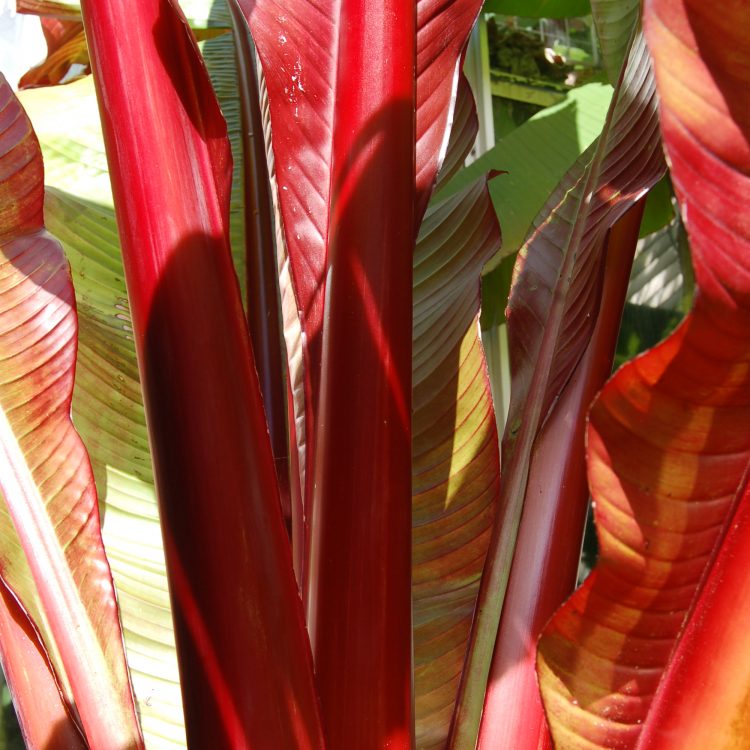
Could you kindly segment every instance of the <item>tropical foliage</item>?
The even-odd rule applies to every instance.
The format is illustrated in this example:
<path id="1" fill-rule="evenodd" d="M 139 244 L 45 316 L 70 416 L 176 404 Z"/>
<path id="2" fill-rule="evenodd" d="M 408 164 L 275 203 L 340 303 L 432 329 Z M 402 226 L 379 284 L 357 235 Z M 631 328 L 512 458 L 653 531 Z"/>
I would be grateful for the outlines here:
<path id="1" fill-rule="evenodd" d="M 464 169 L 479 124 L 461 64 L 480 0 L 399 0 L 160 2 L 18 0 L 19 10 L 44 16 L 49 58 L 24 77 L 25 92 L 0 83 L 0 615 L 0 655 L 27 745 L 31 748 L 405 748 L 731 748 L 749 741 L 744 705 L 750 671 L 742 627 L 746 597 L 748 299 L 750 164 L 750 10 L 733 0 L 718 13 L 693 0 L 651 0 L 638 2 L 591 1 L 609 83 L 589 83 L 503 138 L 494 149 Z M 644 209 L 648 192 L 669 196 L 667 165 L 694 258 L 694 308 L 671 336 L 609 377 L 639 230 L 672 221 L 671 211 Z M 590 487 L 601 556 L 595 571 L 550 621 L 575 584 Z M 557 17 L 590 11 L 585 1 L 524 3 L 524 14 Z M 515 13 L 519 4 L 498 0 L 488 10 Z M 707 640 L 724 645 L 720 654 L 700 648 Z"/>

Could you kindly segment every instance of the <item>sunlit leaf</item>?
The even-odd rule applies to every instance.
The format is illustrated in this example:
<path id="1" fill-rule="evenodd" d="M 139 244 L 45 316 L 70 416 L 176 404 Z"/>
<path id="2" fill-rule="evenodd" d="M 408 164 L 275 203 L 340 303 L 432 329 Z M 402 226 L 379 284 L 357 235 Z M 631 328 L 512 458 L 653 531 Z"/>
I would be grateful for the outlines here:
<path id="1" fill-rule="evenodd" d="M 642 35 L 636 35 L 620 85 L 616 90 L 602 136 L 573 166 L 548 201 L 517 260 L 507 314 L 511 363 L 511 403 L 502 443 L 503 477 L 498 515 L 479 594 L 479 609 L 473 625 L 471 648 L 459 704 L 454 743 L 470 743 L 476 735 L 482 711 L 488 716 L 484 696 L 525 497 L 534 445 L 541 430 L 584 353 L 598 317 L 607 230 L 661 177 L 665 168 L 661 154 L 653 75 Z M 502 712 L 492 718 L 502 726 Z"/>
<path id="2" fill-rule="evenodd" d="M 457 691 L 478 587 L 498 495 L 499 479 L 499 447 L 485 362 L 478 334 L 478 278 L 483 263 L 497 248 L 500 239 L 485 180 L 481 178 L 450 198 L 434 200 L 427 212 L 417 244 L 414 265 L 413 382 L 414 424 L 412 467 L 413 516 L 413 571 L 416 719 L 418 748 L 444 748 Z M 464 79 L 459 84 L 457 111 L 468 110 L 468 117 L 455 120 L 446 161 L 450 164 L 466 154 L 476 131 L 476 118 Z"/>
<path id="3" fill-rule="evenodd" d="M 100 746 L 142 747 L 142 743 L 132 701 L 112 580 L 101 540 L 96 492 L 88 454 L 69 417 L 75 366 L 77 324 L 73 291 L 68 268 L 59 243 L 46 233 L 42 222 L 43 168 L 40 149 L 28 118 L 0 75 L 0 203 L 4 206 L 0 222 L 0 243 L 2 248 L 0 354 L 3 364 L 0 381 L 0 451 L 2 455 L 0 481 L 4 504 L 0 517 L 2 545 L 0 560 L 5 584 L 11 588 L 41 636 L 62 688 L 64 699 L 75 705 L 89 743 Z"/>
<path id="4" fill-rule="evenodd" d="M 563 102 L 543 110 L 501 140 L 490 150 L 461 172 L 445 186 L 444 193 L 448 194 L 472 182 L 482 175 L 494 170 L 504 172 L 490 182 L 490 191 L 503 231 L 503 248 L 488 269 L 496 266 L 500 258 L 513 254 L 520 249 L 534 220 L 552 192 L 569 169 L 601 132 L 612 96 L 612 87 L 599 83 L 587 85 L 571 91 Z"/>
<path id="5" fill-rule="evenodd" d="M 46 166 L 46 183 L 55 188 L 48 193 L 46 207 L 48 223 L 59 236 L 72 267 L 81 327 L 73 417 L 92 457 L 97 485 L 104 506 L 103 537 L 117 587 L 129 666 L 148 748 L 172 748 L 185 746 L 182 707 L 161 538 L 126 289 L 93 82 L 90 77 L 65 86 L 25 92 L 21 95 L 41 140 Z M 240 160 L 240 129 L 231 35 L 204 42 L 202 48 L 226 117 L 237 164 Z M 236 265 L 244 267 L 242 212 L 241 171 L 234 171 L 230 230 Z"/>
<path id="6" fill-rule="evenodd" d="M 747 687 L 746 644 L 730 623 L 745 592 L 723 555 L 707 570 L 735 499 L 741 502 L 737 528 L 747 502 L 744 486 L 750 451 L 747 425 L 750 348 L 748 321 L 750 239 L 745 210 L 750 192 L 750 122 L 747 117 L 749 9 L 738 1 L 713 14 L 701 3 L 647 2 L 645 24 L 654 59 L 661 105 L 661 123 L 675 190 L 690 239 L 698 288 L 692 312 L 670 338 L 616 373 L 592 408 L 588 437 L 590 482 L 602 555 L 595 571 L 549 625 L 539 645 L 539 675 L 551 729 L 559 748 L 731 748 L 747 744 L 746 723 L 733 720 L 743 714 Z M 738 543 L 733 530 L 725 543 Z M 711 685 L 721 686 L 713 701 Z"/>

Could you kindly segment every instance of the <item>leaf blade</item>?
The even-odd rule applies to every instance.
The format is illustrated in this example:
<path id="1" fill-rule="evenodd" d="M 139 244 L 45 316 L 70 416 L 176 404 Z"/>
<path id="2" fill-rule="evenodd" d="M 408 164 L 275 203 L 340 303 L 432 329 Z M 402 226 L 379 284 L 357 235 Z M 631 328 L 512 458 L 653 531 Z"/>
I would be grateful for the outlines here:
<path id="1" fill-rule="evenodd" d="M 624 61 L 627 55 L 629 43 L 633 28 L 638 22 L 640 15 L 640 4 L 635 0 L 628 0 L 624 2 L 616 2 L 612 0 L 594 0 L 591 7 L 593 19 L 596 25 L 598 39 L 601 46 L 604 66 L 611 84 L 616 85 Z"/>
<path id="2" fill-rule="evenodd" d="M 539 645 L 539 672 L 551 725 L 566 747 L 690 746 L 711 725 L 711 744 L 720 747 L 728 740 L 726 719 L 736 705 L 730 700 L 714 712 L 714 725 L 704 722 L 712 701 L 694 705 L 694 726 L 682 700 L 665 686 L 679 684 L 686 632 L 700 632 L 700 619 L 694 601 L 699 590 L 698 608 L 714 594 L 713 552 L 743 482 L 750 452 L 742 413 L 747 409 L 747 320 L 749 240 L 743 216 L 734 209 L 747 196 L 750 159 L 744 85 L 727 95 L 747 77 L 748 66 L 706 51 L 699 42 L 722 38 L 713 24 L 723 24 L 723 34 L 747 37 L 747 9 L 736 3 L 715 21 L 704 16 L 697 4 L 647 3 L 646 28 L 653 54 L 661 103 L 661 123 L 676 191 L 693 249 L 698 291 L 691 314 L 667 340 L 618 371 L 592 408 L 589 431 L 589 481 L 596 498 L 603 553 L 599 569 L 553 619 Z M 728 679 L 733 669 L 721 660 L 724 653 L 741 660 L 727 631 L 727 648 L 704 653 L 706 673 L 724 669 Z M 668 697 L 676 697 L 673 716 L 685 721 L 677 728 L 662 710 L 650 710 Z M 722 697 L 733 693 L 748 675 L 743 665 L 737 682 L 722 689 Z M 683 698 L 694 699 L 695 693 L 684 683 Z M 580 674 L 592 664 L 584 685 Z M 726 48 L 746 49 L 741 43 Z"/>
<path id="3" fill-rule="evenodd" d="M 143 747 L 126 670 L 112 579 L 101 543 L 96 495 L 88 456 L 70 420 L 77 327 L 72 285 L 60 245 L 44 231 L 42 221 L 43 169 L 40 149 L 29 121 L 4 78 L 0 80 L 0 130 L 3 142 L 1 198 L 5 207 L 0 224 L 2 259 L 2 356 L 4 363 L 0 393 L 0 450 L 5 458 L 0 484 L 7 508 L 2 518 L 3 534 L 2 564 L 4 578 L 39 629 L 69 700 L 74 700 L 89 742 L 105 747 Z"/>
<path id="4" fill-rule="evenodd" d="M 412 480 L 413 528 L 413 574 L 416 724 L 418 747 L 443 748 L 446 741 L 498 493 L 499 473 L 499 445 L 485 362 L 478 333 L 478 281 L 483 263 L 497 250 L 501 239 L 484 177 L 450 197 L 433 199 L 421 228 L 414 259 L 413 396 L 414 400 Z M 456 109 L 468 114 L 454 123 L 445 166 L 463 161 L 477 128 L 476 115 L 466 80 L 460 79 Z"/>
<path id="5" fill-rule="evenodd" d="M 477 736 L 497 630 L 510 571 L 527 485 L 532 449 L 538 435 L 584 351 L 595 320 L 599 302 L 602 251 L 606 230 L 660 177 L 664 167 L 660 151 L 655 97 L 648 56 L 640 33 L 634 39 L 624 76 L 611 104 L 603 134 L 597 144 L 576 162 L 549 200 L 518 259 L 508 309 L 512 385 L 508 418 L 502 443 L 503 475 L 500 504 L 479 596 L 478 615 L 473 624 L 472 639 L 452 734 L 454 747 L 469 747 Z M 627 148 L 628 136 L 643 147 L 637 156 Z M 633 97 L 623 81 L 635 87 L 645 84 Z"/>
<path id="6" fill-rule="evenodd" d="M 308 645 L 284 527 L 260 395 L 228 243 L 231 159 L 225 124 L 186 21 L 173 3 L 142 3 L 135 18 L 126 3 L 83 3 L 84 20 L 101 106 L 123 252 L 157 482 L 180 661 L 188 743 L 258 743 L 319 747 L 322 740 Z M 268 676 L 263 685 L 244 679 L 249 671 Z M 214 513 L 212 498 L 221 498 L 222 513 Z M 152 149 L 151 158 L 142 158 L 145 147 Z M 137 87 L 141 97 L 128 95 Z"/>
<path id="7" fill-rule="evenodd" d="M 316 3 L 299 3 L 282 8 L 277 3 L 246 3 L 269 89 L 276 175 L 294 288 L 304 334 L 306 391 L 305 413 L 306 511 L 312 518 L 311 560 L 344 571 L 362 567 L 363 550 L 371 548 L 373 533 L 357 542 L 349 542 L 351 528 L 358 528 L 367 516 L 369 529 L 379 528 L 398 486 L 400 519 L 386 546 L 408 547 L 407 514 L 411 492 L 406 458 L 412 441 L 408 433 L 410 388 L 411 257 L 413 240 L 447 145 L 447 129 L 453 109 L 459 57 L 480 4 L 470 1 L 439 3 L 425 1 L 386 6 L 401 17 L 396 30 L 384 4 L 369 4 L 366 10 L 348 2 L 321 10 Z M 415 157 L 407 157 L 405 149 L 396 160 L 403 168 L 416 159 L 416 174 L 405 175 L 394 168 L 391 177 L 408 180 L 417 196 L 395 200 L 384 179 L 386 154 L 380 151 L 382 139 L 393 135 L 391 119 L 403 117 L 402 128 L 409 131 Z M 407 97 L 413 96 L 413 75 L 399 87 L 401 102 L 389 101 L 381 82 L 392 75 L 391 65 L 413 41 L 401 36 L 402 24 L 411 23 L 416 9 L 417 33 L 416 56 L 416 124 L 406 127 Z M 359 435 L 349 424 L 352 403 L 360 419 L 371 413 L 372 401 L 395 402 L 381 419 L 368 419 L 368 457 L 350 481 L 348 462 L 337 461 L 330 436 L 338 433 L 339 444 L 363 449 Z M 412 230 L 408 236 L 387 235 L 376 254 L 352 217 L 355 211 L 361 228 L 375 215 L 388 219 L 383 230 L 392 232 L 391 222 Z M 368 25 L 393 33 L 399 43 L 360 50 L 361 24 L 369 17 Z M 328 560 L 337 543 L 334 532 L 315 530 L 319 518 L 337 518 L 338 537 L 354 550 L 334 566 Z M 313 642 L 331 629 L 316 625 L 316 607 L 333 609 L 318 591 L 308 597 Z M 327 673 L 327 658 L 335 659 L 345 635 L 330 632 L 316 660 Z M 330 488 L 344 496 L 360 498 L 359 520 L 353 519 L 349 500 L 323 511 Z M 341 699 L 322 701 L 341 709 L 342 700 L 350 701 L 361 687 L 324 677 L 335 686 Z M 343 572 L 342 584 L 328 589 L 380 590 L 393 585 L 379 581 L 356 587 Z M 398 480 L 375 475 L 362 485 L 362 476 L 370 477 L 373 464 L 398 468 Z M 409 661 L 402 649 L 410 632 L 404 615 L 397 639 L 400 661 Z M 324 414 L 323 407 L 346 403 L 350 396 L 349 414 Z M 343 712 L 351 726 L 351 715 L 364 716 L 364 700 Z M 403 582 L 408 578 L 406 555 L 392 576 Z M 368 374 L 389 381 L 392 392 L 381 397 L 382 383 L 373 385 Z M 380 696 L 386 684 L 402 686 L 411 669 L 394 680 L 381 680 Z M 344 252 L 348 244 L 368 252 L 351 260 Z M 370 629 L 385 604 L 363 618 Z M 385 361 L 399 363 L 395 371 L 379 376 Z M 370 123 L 355 120 L 355 109 L 370 113 Z M 359 329 L 345 326 L 366 309 Z M 399 590 L 400 606 L 406 609 L 410 591 Z M 357 81 L 358 69 L 370 67 L 369 78 Z M 317 586 L 317 570 L 311 563 L 308 580 Z M 386 563 L 367 552 L 373 568 Z M 379 361 L 369 350 L 372 342 L 381 349 Z M 395 437 L 401 448 L 394 452 L 386 444 Z M 361 133 L 360 140 L 350 140 L 346 132 Z M 365 741 L 349 735 L 348 746 Z M 359 275 L 350 269 L 364 259 Z M 359 656 L 343 660 L 364 665 Z M 316 28 L 315 39 L 309 40 L 309 28 Z M 372 458 L 375 445 L 383 458 Z M 410 730 L 407 721 L 400 743 Z M 336 732 L 332 743 L 342 741 Z M 384 424 L 392 425 L 389 437 Z"/>

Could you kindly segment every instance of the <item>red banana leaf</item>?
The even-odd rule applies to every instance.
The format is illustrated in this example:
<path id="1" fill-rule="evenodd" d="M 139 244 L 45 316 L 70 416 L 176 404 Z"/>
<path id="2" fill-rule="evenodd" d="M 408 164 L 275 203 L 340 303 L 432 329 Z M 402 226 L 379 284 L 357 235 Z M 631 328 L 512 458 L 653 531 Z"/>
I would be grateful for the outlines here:
<path id="1" fill-rule="evenodd" d="M 416 743 L 419 748 L 443 747 L 448 730 L 497 495 L 499 456 L 491 402 L 476 327 L 479 273 L 483 263 L 497 250 L 500 238 L 483 180 L 449 200 L 441 201 L 429 209 L 417 244 L 414 261 L 413 401 L 414 405 L 412 453 L 414 657 Z M 478 126 L 472 95 L 463 75 L 459 81 L 449 143 L 439 180 L 443 184 L 461 165 L 474 142 Z M 300 348 L 299 321 L 288 276 L 288 262 L 281 237 L 280 269 L 291 374 L 299 373 Z M 302 385 L 293 377 L 293 389 Z"/>
<path id="2" fill-rule="evenodd" d="M 456 695 L 499 488 L 499 451 L 496 425 L 483 353 L 478 335 L 479 275 L 483 264 L 499 249 L 500 235 L 484 178 L 446 199 L 434 199 L 425 216 L 415 252 L 414 277 L 412 494 L 413 510 L 413 574 L 416 742 L 423 750 L 444 748 Z M 451 138 L 439 182 L 443 182 L 470 151 L 477 129 L 476 113 L 466 78 L 460 78 Z"/>
<path id="3" fill-rule="evenodd" d="M 138 715 L 147 747 L 178 746 L 186 744 L 180 685 L 158 509 L 122 261 L 93 78 L 89 76 L 71 84 L 24 91 L 19 96 L 33 123 L 45 158 L 45 223 L 63 245 L 75 288 L 79 326 L 76 375 L 71 414 L 91 458 L 102 512 L 102 536 L 118 594 L 118 604 Z"/>
<path id="4" fill-rule="evenodd" d="M 198 747 L 321 747 L 322 741 L 309 650 L 284 526 L 257 378 L 228 243 L 229 186 L 232 166 L 225 125 L 186 20 L 173 4 L 155 1 L 140 2 L 137 15 L 126 2 L 84 2 L 84 22 L 96 79 L 116 207 L 160 506 L 182 682 L 188 742 Z"/>
<path id="5" fill-rule="evenodd" d="M 536 442 L 531 462 L 526 500 L 495 649 L 478 744 L 480 748 L 501 747 L 511 743 L 517 749 L 550 747 L 550 739 L 536 679 L 536 640 L 550 616 L 575 587 L 588 499 L 583 445 L 587 407 L 611 372 L 613 356 L 645 199 L 641 199 L 611 230 L 606 241 L 601 309 L 587 349 L 562 394 L 553 416 L 545 424 Z"/>
<path id="6" fill-rule="evenodd" d="M 313 2 L 284 3 L 240 1 L 255 39 L 268 84 L 278 196 L 303 334 L 305 393 L 305 509 L 311 529 L 303 579 L 307 593 L 308 616 L 329 743 L 334 747 L 410 743 L 411 661 L 410 523 L 411 519 L 411 269 L 414 241 L 445 146 L 458 60 L 479 7 L 476 1 L 343 3 L 330 14 Z M 417 115 L 414 123 L 415 63 Z M 342 459 L 341 445 L 352 458 Z"/>
<path id="7" fill-rule="evenodd" d="M 414 406 L 412 451 L 413 571 L 416 742 L 419 748 L 444 747 L 456 692 L 497 495 L 499 456 L 491 403 L 476 325 L 479 270 L 499 245 L 497 226 L 482 179 L 448 200 L 437 200 L 427 213 L 418 239 L 414 261 L 413 395 Z M 449 144 L 439 181 L 443 184 L 462 163 L 473 144 L 477 128 L 476 113 L 467 81 L 460 77 Z M 291 374 L 299 373 L 300 352 L 299 323 L 288 279 L 288 261 L 282 252 L 280 266 Z M 299 380 L 293 379 L 295 389 L 300 387 Z"/>
<path id="8" fill-rule="evenodd" d="M 588 472 L 602 554 L 597 569 L 548 625 L 538 646 L 538 668 L 545 707 L 557 748 L 724 748 L 745 746 L 748 742 L 744 703 L 748 687 L 746 636 L 737 629 L 747 605 L 747 508 L 746 475 L 750 453 L 747 418 L 750 408 L 748 362 L 750 355 L 750 236 L 746 214 L 750 188 L 750 109 L 748 105 L 750 12 L 744 2 L 725 3 L 721 13 L 710 13 L 702 3 L 660 0 L 646 3 L 644 19 L 656 71 L 662 130 L 676 193 L 691 242 L 698 289 L 692 313 L 669 339 L 617 372 L 592 407 L 588 432 Z"/>
<path id="9" fill-rule="evenodd" d="M 492 745 L 491 735 L 512 728 L 514 691 L 494 690 L 507 668 L 507 654 L 528 652 L 528 640 L 535 638 L 533 601 L 547 576 L 557 576 L 557 562 L 540 559 L 533 570 L 518 571 L 527 578 L 526 591 L 518 602 L 518 612 L 502 609 L 528 484 L 534 445 L 543 426 L 556 417 L 555 406 L 584 354 L 599 312 L 606 232 L 659 178 L 665 169 L 660 151 L 653 78 L 640 31 L 635 36 L 599 142 L 583 154 L 561 183 L 538 218 L 536 226 L 519 256 L 507 312 L 511 358 L 511 404 L 502 445 L 503 471 L 499 511 L 480 588 L 478 608 L 452 732 L 452 747 L 470 747 L 475 742 L 481 719 L 488 746 Z M 570 487 L 570 494 L 552 498 L 562 508 L 567 504 L 580 509 L 588 500 L 581 487 Z M 538 719 L 528 718 L 517 725 L 530 734 L 523 740 L 514 734 L 514 742 L 538 743 Z M 528 657 L 524 668 L 532 675 L 534 666 Z M 499 628 L 501 644 L 492 659 Z"/>
<path id="10" fill-rule="evenodd" d="M 69 418 L 75 363 L 77 326 L 74 297 L 68 267 L 58 242 L 44 231 L 42 213 L 44 191 L 41 152 L 29 121 L 4 78 L 0 75 L 0 243 L 2 266 L 0 277 L 0 359 L 4 362 L 0 376 L 0 484 L 5 506 L 0 518 L 3 543 L 0 556 L 3 583 L 18 601 L 3 603 L 3 629 L 13 640 L 4 644 L 4 662 L 9 669 L 16 697 L 25 704 L 19 711 L 26 736 L 31 742 L 42 742 L 45 733 L 58 743 L 62 736 L 70 736 L 72 748 L 78 740 L 63 703 L 73 704 L 90 746 L 117 749 L 143 747 L 125 662 L 112 578 L 102 547 L 97 500 L 89 458 Z M 49 716 L 38 726 L 29 726 L 40 719 L 32 690 L 50 696 Z M 39 658 L 48 659 L 64 692 L 57 696 Z M 27 675 L 39 675 L 40 687 L 27 683 Z M 26 654 L 8 652 L 12 645 L 26 649 Z M 56 729 L 45 722 L 60 721 Z"/>
<path id="11" fill-rule="evenodd" d="M 308 453 L 307 478 L 313 477 L 309 561 L 304 577 L 310 635 L 328 747 L 410 747 L 412 731 L 412 694 L 410 554 L 411 276 L 415 218 L 414 129 L 415 14 L 412 0 L 350 1 L 341 3 L 330 18 L 312 4 L 239 3 L 249 21 L 264 68 L 269 96 L 276 174 L 297 300 L 305 319 L 323 323 L 320 331 L 307 327 L 305 333 L 315 344 L 311 367 L 315 405 L 305 413 Z M 303 286 L 297 270 L 304 232 L 305 264 L 317 264 Z M 327 277 L 324 311 L 322 278 Z M 289 218 L 300 214 L 303 227 Z"/>
<path id="12" fill-rule="evenodd" d="M 320 372 L 320 355 L 328 217 L 330 200 L 331 136 L 335 105 L 335 59 L 325 50 L 336 49 L 339 21 L 327 17 L 314 3 L 303 0 L 284 8 L 271 0 L 246 0 L 240 4 L 250 24 L 267 77 L 274 131 L 274 148 L 280 207 L 291 261 L 291 271 L 304 331 L 306 398 L 304 420 L 306 436 L 300 436 L 301 444 L 311 447 L 316 430 L 314 416 Z M 456 85 L 458 58 L 481 5 L 475 0 L 453 0 L 447 3 L 423 0 L 417 5 L 417 142 L 416 151 L 417 193 L 415 229 L 421 222 L 447 140 L 450 113 Z M 313 463 L 312 451 L 308 449 L 302 469 L 303 475 Z M 363 17 L 355 22 L 377 28 L 377 22 Z"/>
<path id="13" fill-rule="evenodd" d="M 47 193 L 45 209 L 48 225 L 60 239 L 72 267 L 80 321 L 78 364 L 73 409 L 73 419 L 90 453 L 101 498 L 106 502 L 103 532 L 105 548 L 113 570 L 139 716 L 146 741 L 170 746 L 184 744 L 184 729 L 178 672 L 152 471 L 119 244 L 93 83 L 91 79 L 64 86 L 23 92 L 22 99 L 37 130 L 45 155 L 46 183 L 57 188 Z M 232 35 L 227 34 L 202 44 L 202 52 L 225 116 L 235 155 L 239 155 L 240 130 Z M 234 178 L 229 222 L 242 218 L 241 179 Z M 233 225 L 229 230 L 233 245 L 242 251 L 244 241 Z"/>
<path id="14" fill-rule="evenodd" d="M 44 61 L 27 72 L 19 82 L 19 87 L 24 88 L 36 86 L 58 84 L 65 78 L 73 64 L 80 64 L 88 68 L 88 55 L 83 27 L 81 21 L 72 21 L 55 18 L 43 17 L 41 21 L 42 29 L 48 46 L 48 56 Z"/>

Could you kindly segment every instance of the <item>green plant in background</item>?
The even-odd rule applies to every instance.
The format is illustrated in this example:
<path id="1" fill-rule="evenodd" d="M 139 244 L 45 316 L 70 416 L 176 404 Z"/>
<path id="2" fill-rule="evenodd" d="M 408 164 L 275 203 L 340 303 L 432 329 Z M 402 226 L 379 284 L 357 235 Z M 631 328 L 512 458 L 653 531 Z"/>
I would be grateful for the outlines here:
<path id="1" fill-rule="evenodd" d="M 505 26 L 500 29 L 494 17 L 488 20 L 487 28 L 490 60 L 491 67 L 519 76 L 559 83 L 565 81 L 572 67 L 559 58 L 547 59 L 544 46 L 540 38 L 521 29 Z"/>

